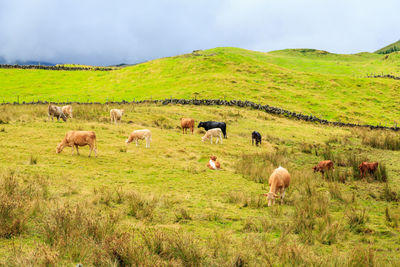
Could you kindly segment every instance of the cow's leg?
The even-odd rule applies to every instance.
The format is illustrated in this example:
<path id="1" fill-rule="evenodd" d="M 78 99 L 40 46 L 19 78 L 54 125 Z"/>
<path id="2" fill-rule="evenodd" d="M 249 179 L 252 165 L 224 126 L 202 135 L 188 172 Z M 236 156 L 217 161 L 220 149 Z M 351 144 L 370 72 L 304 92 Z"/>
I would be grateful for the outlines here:
<path id="1" fill-rule="evenodd" d="M 73 155 L 74 151 L 74 145 L 70 146 L 72 147 L 72 154 L 70 155 Z"/>
<path id="2" fill-rule="evenodd" d="M 212 136 L 210 136 L 210 142 L 212 145 Z"/>
<path id="3" fill-rule="evenodd" d="M 138 139 L 136 139 L 135 142 L 136 142 L 136 146 L 138 146 Z"/>
<path id="4" fill-rule="evenodd" d="M 193 136 L 194 128 L 195 127 L 191 127 L 191 130 Z"/>
<path id="5" fill-rule="evenodd" d="M 220 144 L 223 144 L 223 139 L 221 134 L 220 137 Z"/>
<path id="6" fill-rule="evenodd" d="M 281 195 L 281 203 L 282 205 L 284 200 L 285 194 L 285 189 L 284 189 L 280 192 L 282 192 Z"/>
<path id="7" fill-rule="evenodd" d="M 77 155 L 80 155 L 78 147 L 78 145 L 75 145 L 77 153 Z"/>
<path id="8" fill-rule="evenodd" d="M 254 145 L 254 139 L 252 137 L 252 145 Z M 257 145 L 257 142 L 256 143 Z"/>
<path id="9" fill-rule="evenodd" d="M 89 146 L 90 150 L 89 148 L 89 153 L 88 157 L 90 157 L 93 149 L 93 147 L 94 146 L 90 145 Z"/>

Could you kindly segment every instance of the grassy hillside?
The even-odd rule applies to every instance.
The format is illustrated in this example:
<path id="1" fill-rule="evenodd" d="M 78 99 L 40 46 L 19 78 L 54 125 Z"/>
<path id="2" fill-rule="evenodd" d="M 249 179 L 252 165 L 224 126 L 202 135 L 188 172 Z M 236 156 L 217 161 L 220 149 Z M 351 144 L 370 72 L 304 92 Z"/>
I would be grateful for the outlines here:
<path id="1" fill-rule="evenodd" d="M 395 42 L 376 51 L 375 52 L 375 53 L 382 54 L 387 54 L 400 51 L 400 40 L 396 42 Z"/>
<path id="2" fill-rule="evenodd" d="M 399 151 L 375 148 L 392 144 L 394 149 L 400 149 L 398 137 L 386 132 L 371 132 L 363 130 L 329 127 L 275 117 L 259 111 L 229 107 L 217 107 L 134 105 L 115 106 L 126 110 L 122 125 L 109 124 L 108 111 L 114 106 L 98 105 L 88 106 L 74 105 L 74 119 L 65 123 L 47 121 L 46 105 L 31 106 L 0 106 L 0 120 L 6 123 L 0 126 L 0 161 L 7 164 L 0 164 L 0 264 L 16 266 L 44 265 L 69 266 L 81 262 L 85 266 L 151 265 L 166 266 L 251 266 L 288 265 L 317 266 L 325 265 L 348 266 L 397 266 L 400 261 L 398 250 L 400 210 L 398 206 L 400 177 Z M 196 129 L 195 134 L 182 135 L 179 125 L 179 117 L 192 117 L 198 120 L 222 120 L 227 122 L 228 138 L 220 145 L 201 143 L 202 132 Z M 72 155 L 69 147 L 60 154 L 55 154 L 55 146 L 70 129 L 93 130 L 97 134 L 99 158 L 87 158 L 88 148 L 80 148 L 81 156 Z M 269 173 L 280 164 L 292 173 L 292 181 L 285 204 L 268 207 L 262 194 L 269 188 L 266 184 Z M 352 167 L 364 158 L 378 161 L 387 168 L 388 183 L 370 180 L 360 180 Z M 145 149 L 142 141 L 138 148 L 131 144 L 126 150 L 124 141 L 131 130 L 148 127 L 153 133 L 151 148 Z M 333 158 L 336 165 L 335 172 L 325 178 L 311 172 L 311 167 L 322 159 Z M 210 155 L 216 155 L 223 168 L 220 172 L 208 170 L 205 166 Z M 263 135 L 263 144 L 259 147 L 252 146 L 250 136 L 252 130 L 257 130 Z"/>
<path id="3" fill-rule="evenodd" d="M 19 70 L 0 69 L 0 101 L 28 101 L 36 100 L 61 101 L 95 101 L 144 99 L 155 98 L 218 98 L 250 100 L 316 116 L 331 120 L 338 120 L 349 122 L 393 125 L 400 115 L 399 100 L 392 97 L 399 94 L 400 86 L 398 81 L 386 79 L 371 79 L 363 78 L 369 73 L 400 73 L 400 56 L 395 54 L 388 57 L 381 55 L 366 53 L 351 55 L 332 54 L 322 51 L 306 49 L 286 50 L 264 53 L 235 48 L 217 48 L 190 54 L 154 60 L 149 62 L 108 72 L 75 71 Z"/>

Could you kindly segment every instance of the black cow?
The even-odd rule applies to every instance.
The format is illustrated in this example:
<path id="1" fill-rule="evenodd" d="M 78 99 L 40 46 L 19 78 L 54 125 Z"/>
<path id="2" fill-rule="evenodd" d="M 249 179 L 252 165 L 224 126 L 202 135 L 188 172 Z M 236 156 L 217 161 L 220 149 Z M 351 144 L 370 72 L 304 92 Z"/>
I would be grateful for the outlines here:
<path id="1" fill-rule="evenodd" d="M 253 131 L 252 134 L 252 145 L 254 145 L 254 140 L 256 144 L 257 147 L 259 143 L 260 145 L 261 143 L 262 138 L 260 133 L 256 131 Z"/>
<path id="2" fill-rule="evenodd" d="M 214 128 L 220 128 L 224 136 L 224 138 L 227 138 L 226 131 L 226 124 L 227 123 L 223 122 L 207 121 L 205 122 L 201 122 L 198 124 L 198 128 L 200 128 L 202 127 L 207 131 Z"/>

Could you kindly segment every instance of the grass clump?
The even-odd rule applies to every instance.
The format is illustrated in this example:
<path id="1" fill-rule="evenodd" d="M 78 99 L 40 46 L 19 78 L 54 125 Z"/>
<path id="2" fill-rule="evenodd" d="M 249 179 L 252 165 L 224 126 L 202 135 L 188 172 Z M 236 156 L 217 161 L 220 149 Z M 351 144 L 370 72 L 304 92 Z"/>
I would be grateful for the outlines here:
<path id="1" fill-rule="evenodd" d="M 28 222 L 39 208 L 40 203 L 47 195 L 47 185 L 43 180 L 43 183 L 29 177 L 24 177 L 18 174 L 14 171 L 9 171 L 0 174 L 0 237 L 5 238 L 9 238 L 20 235 L 26 230 Z"/>
<path id="2" fill-rule="evenodd" d="M 278 150 L 276 151 L 259 153 L 247 154 L 242 154 L 238 161 L 236 163 L 234 167 L 236 172 L 241 174 L 250 180 L 254 181 L 258 183 L 267 183 L 269 177 L 273 170 L 279 166 L 286 166 L 288 153 L 286 150 Z"/>

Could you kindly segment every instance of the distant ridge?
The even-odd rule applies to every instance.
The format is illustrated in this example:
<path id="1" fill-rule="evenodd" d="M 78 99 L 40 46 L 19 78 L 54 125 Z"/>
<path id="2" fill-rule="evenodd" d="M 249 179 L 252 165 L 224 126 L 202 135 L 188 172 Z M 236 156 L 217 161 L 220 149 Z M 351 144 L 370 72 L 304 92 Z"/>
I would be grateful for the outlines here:
<path id="1" fill-rule="evenodd" d="M 400 51 L 400 40 L 398 41 L 393 43 L 380 49 L 376 51 L 375 52 L 375 53 L 382 54 L 388 54 L 394 52 Z"/>

